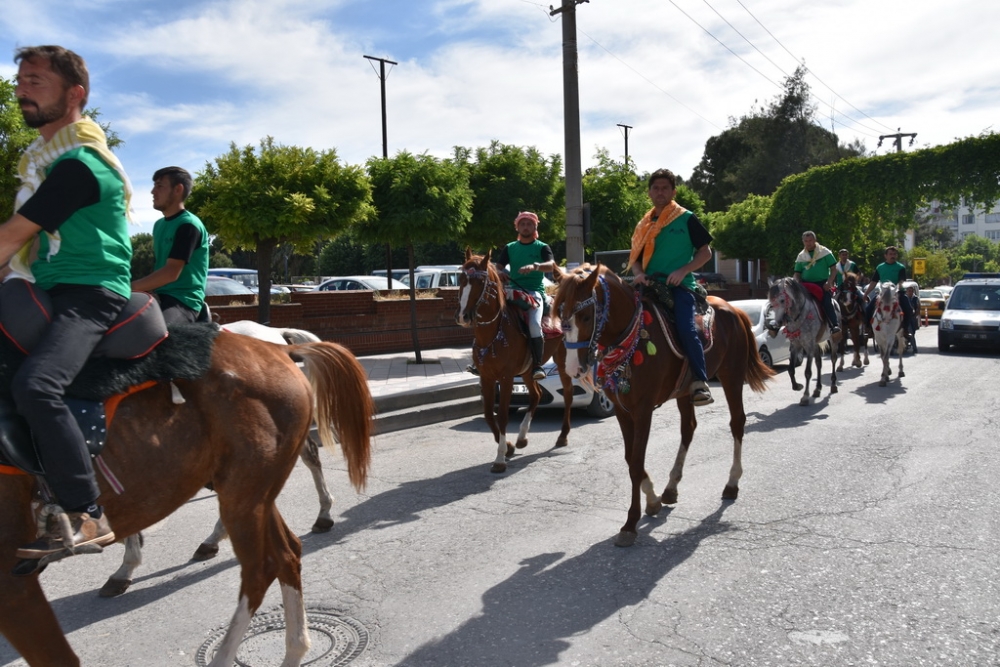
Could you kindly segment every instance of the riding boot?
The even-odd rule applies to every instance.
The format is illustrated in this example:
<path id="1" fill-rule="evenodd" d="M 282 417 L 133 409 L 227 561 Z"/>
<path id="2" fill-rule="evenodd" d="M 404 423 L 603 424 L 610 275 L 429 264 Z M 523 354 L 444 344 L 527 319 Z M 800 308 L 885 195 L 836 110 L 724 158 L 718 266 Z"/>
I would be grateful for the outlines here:
<path id="1" fill-rule="evenodd" d="M 542 337 L 531 337 L 529 341 L 533 364 L 532 378 L 536 380 L 540 380 L 545 378 L 545 372 L 542 368 L 542 360 L 544 352 L 544 341 Z"/>

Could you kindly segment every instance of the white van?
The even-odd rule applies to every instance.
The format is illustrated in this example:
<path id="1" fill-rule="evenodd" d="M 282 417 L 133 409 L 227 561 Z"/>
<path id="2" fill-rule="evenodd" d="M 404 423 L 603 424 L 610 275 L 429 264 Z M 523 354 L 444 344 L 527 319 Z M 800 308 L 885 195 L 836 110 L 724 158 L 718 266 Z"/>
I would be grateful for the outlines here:
<path id="1" fill-rule="evenodd" d="M 416 289 L 432 289 L 442 287 L 457 287 L 460 271 L 460 267 L 456 265 L 450 265 L 446 266 L 421 266 L 416 268 L 414 274 L 414 278 Z M 409 283 L 409 275 L 403 277 L 403 282 Z"/>

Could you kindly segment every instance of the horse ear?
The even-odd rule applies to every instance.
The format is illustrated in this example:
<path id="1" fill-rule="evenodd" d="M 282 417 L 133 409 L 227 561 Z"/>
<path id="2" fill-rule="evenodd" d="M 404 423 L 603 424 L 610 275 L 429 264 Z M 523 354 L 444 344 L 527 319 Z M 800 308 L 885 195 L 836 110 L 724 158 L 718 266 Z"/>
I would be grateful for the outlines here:
<path id="1" fill-rule="evenodd" d="M 596 285 L 601 273 L 601 265 L 599 261 L 595 269 L 595 270 L 585 277 L 581 284 L 586 289 L 592 290 L 596 289 Z"/>
<path id="2" fill-rule="evenodd" d="M 471 259 L 473 255 L 470 246 L 466 246 L 465 251 L 465 261 L 467 262 Z"/>
<path id="3" fill-rule="evenodd" d="M 563 279 L 566 275 L 557 264 L 553 264 L 553 268 L 552 272 L 553 278 L 555 283 L 559 284 Z"/>
<path id="4" fill-rule="evenodd" d="M 484 258 L 484 266 L 489 264 L 491 260 L 492 252 L 492 248 L 489 248 L 486 252 Z"/>

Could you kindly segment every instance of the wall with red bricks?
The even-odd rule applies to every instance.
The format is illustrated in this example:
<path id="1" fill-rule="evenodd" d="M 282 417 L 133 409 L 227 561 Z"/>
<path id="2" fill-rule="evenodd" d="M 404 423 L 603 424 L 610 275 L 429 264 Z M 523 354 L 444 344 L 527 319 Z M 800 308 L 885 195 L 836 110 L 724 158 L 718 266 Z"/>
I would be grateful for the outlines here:
<path id="1" fill-rule="evenodd" d="M 411 330 L 410 300 L 384 300 L 375 298 L 374 292 L 360 291 L 290 293 L 291 302 L 286 304 L 271 303 L 269 325 L 277 327 L 306 329 L 326 340 L 334 341 L 346 346 L 356 355 L 408 352 L 414 349 Z M 455 317 L 458 307 L 458 288 L 439 288 L 435 298 L 416 299 L 416 308 L 418 339 L 421 350 L 472 345 L 473 331 L 456 325 Z M 252 303 L 252 297 L 219 296 L 206 298 L 220 324 L 257 319 L 258 307 Z M 728 300 L 767 298 L 766 289 L 739 283 L 727 283 L 727 288 L 709 293 Z M 231 305 L 240 300 L 249 301 L 246 305 Z"/>

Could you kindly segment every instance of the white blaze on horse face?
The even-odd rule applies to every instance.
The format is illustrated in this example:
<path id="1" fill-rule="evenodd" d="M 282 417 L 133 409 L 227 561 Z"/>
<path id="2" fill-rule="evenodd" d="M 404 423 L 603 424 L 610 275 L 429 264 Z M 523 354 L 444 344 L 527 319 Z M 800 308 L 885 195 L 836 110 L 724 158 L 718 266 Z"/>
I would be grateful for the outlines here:
<path id="1" fill-rule="evenodd" d="M 568 375 L 575 378 L 581 374 L 581 370 L 578 351 L 574 350 L 570 350 L 566 359 L 565 369 Z M 575 323 L 575 316 L 571 316 L 568 320 L 564 320 L 563 325 L 563 329 L 564 341 L 568 343 L 578 343 L 578 329 Z"/>
<path id="2" fill-rule="evenodd" d="M 467 282 L 460 290 L 460 296 L 459 307 L 460 319 L 459 323 L 464 325 L 467 315 L 467 311 L 471 289 L 471 284 Z M 471 323 L 472 316 L 468 315 L 469 322 Z"/>

